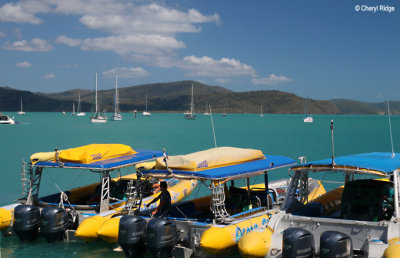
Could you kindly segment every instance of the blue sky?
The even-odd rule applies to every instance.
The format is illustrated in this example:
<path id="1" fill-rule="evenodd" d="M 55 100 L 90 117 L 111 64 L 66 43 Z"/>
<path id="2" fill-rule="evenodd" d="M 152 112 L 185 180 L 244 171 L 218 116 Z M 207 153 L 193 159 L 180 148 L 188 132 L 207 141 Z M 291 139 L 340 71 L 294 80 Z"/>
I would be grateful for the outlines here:
<path id="1" fill-rule="evenodd" d="M 237 91 L 264 90 L 280 90 L 315 99 L 343 98 L 375 102 L 400 99 L 400 0 L 357 0 L 339 0 L 335 1 L 319 0 L 290 1 L 254 0 L 183 0 L 175 1 L 111 0 L 32 0 L 10 1 L 0 1 L 0 85 L 35 92 L 59 92 L 76 88 L 93 89 L 95 72 L 99 73 L 99 89 L 110 89 L 114 87 L 114 76 L 118 74 L 119 88 L 146 83 L 196 80 L 209 85 L 217 85 Z"/>

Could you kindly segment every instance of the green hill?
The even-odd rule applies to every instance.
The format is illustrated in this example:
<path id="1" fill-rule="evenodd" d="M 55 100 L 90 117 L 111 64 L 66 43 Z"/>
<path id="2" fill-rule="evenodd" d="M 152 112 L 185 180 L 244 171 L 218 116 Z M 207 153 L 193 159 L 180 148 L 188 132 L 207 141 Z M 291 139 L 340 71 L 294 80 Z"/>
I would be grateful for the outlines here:
<path id="1" fill-rule="evenodd" d="M 290 93 L 278 91 L 261 91 L 235 92 L 219 86 L 210 86 L 194 81 L 178 81 L 180 82 L 158 83 L 119 88 L 120 102 L 120 109 L 124 112 L 129 112 L 135 110 L 142 111 L 145 107 L 145 95 L 148 94 L 148 109 L 152 112 L 183 112 L 189 109 L 191 87 L 193 83 L 194 89 L 195 112 L 200 113 L 206 112 L 206 102 L 211 105 L 213 113 L 222 113 L 224 109 L 228 113 L 259 113 L 261 104 L 263 108 L 263 113 L 290 114 L 299 114 L 304 113 L 305 99 Z M 35 93 L 17 90 L 7 87 L 0 87 L 0 111 L 19 111 L 20 99 L 22 95 L 25 111 L 42 111 L 46 112 L 57 111 L 72 111 L 73 102 L 77 106 L 78 95 L 81 94 L 81 101 L 82 111 L 90 112 L 93 95 L 93 91 L 80 89 L 76 89 L 58 93 Z M 314 114 L 383 114 L 387 112 L 386 102 L 372 103 L 341 99 L 325 100 L 316 100 L 308 99 L 308 112 Z M 114 99 L 114 89 L 99 91 L 100 107 L 108 112 L 112 111 Z M 391 101 L 390 105 L 392 114 L 400 114 L 400 101 Z"/>

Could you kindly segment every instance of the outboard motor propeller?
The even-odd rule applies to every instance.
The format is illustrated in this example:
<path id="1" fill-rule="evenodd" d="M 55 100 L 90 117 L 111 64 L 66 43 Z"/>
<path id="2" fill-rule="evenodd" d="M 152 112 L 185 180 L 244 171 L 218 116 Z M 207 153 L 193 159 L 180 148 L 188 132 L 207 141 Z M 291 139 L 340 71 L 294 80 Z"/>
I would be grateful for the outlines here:
<path id="1" fill-rule="evenodd" d="M 122 248 L 127 258 L 128 257 L 138 257 L 145 253 L 145 239 L 146 227 L 147 223 L 145 219 L 141 217 L 133 215 L 126 215 L 121 217 L 119 224 L 118 242 Z"/>
<path id="2" fill-rule="evenodd" d="M 67 214 L 65 210 L 61 208 L 53 206 L 49 206 L 42 209 L 41 216 L 40 227 L 41 233 L 49 243 L 57 241 L 61 241 L 64 239 L 65 233 L 68 227 L 68 219 Z"/>
<path id="3" fill-rule="evenodd" d="M 19 238 L 22 242 L 28 242 L 34 240 L 38 236 L 40 219 L 40 211 L 38 207 L 30 205 L 19 205 L 15 207 L 14 212 L 15 222 L 13 228 L 15 232 Z"/>
<path id="4" fill-rule="evenodd" d="M 173 257 L 173 253 L 172 253 L 174 245 L 178 242 L 178 236 L 176 224 L 172 221 L 164 219 L 158 218 L 153 218 L 148 222 L 147 229 L 146 234 L 147 232 L 147 246 L 150 250 L 153 256 L 159 258 L 166 258 Z"/>
<path id="5" fill-rule="evenodd" d="M 314 238 L 312 234 L 308 231 L 300 228 L 289 228 L 284 231 L 283 236 L 283 248 L 282 257 L 287 258 L 306 258 L 314 256 Z"/>
<path id="6" fill-rule="evenodd" d="M 335 231 L 326 231 L 321 235 L 320 242 L 320 258 L 334 258 L 338 257 L 343 258 L 348 258 L 353 257 L 353 251 L 352 242 L 351 238 L 347 235 L 343 233 Z"/>

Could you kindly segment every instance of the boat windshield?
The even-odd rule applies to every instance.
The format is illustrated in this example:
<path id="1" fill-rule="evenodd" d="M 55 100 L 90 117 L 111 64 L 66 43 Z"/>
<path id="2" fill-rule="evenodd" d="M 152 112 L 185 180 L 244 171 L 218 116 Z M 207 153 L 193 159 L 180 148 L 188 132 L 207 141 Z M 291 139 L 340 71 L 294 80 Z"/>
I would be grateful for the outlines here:
<path id="1" fill-rule="evenodd" d="M 305 205 L 297 201 L 295 196 L 285 203 L 285 210 L 295 215 L 313 217 L 319 217 L 367 221 L 374 221 L 389 220 L 392 216 L 394 211 L 393 198 L 394 188 L 390 176 L 386 177 L 380 177 L 372 175 L 331 171 L 320 171 L 316 173 L 310 172 L 308 176 L 321 180 L 327 192 Z M 295 192 L 289 189 L 289 192 L 296 193 L 301 193 L 303 190 L 300 183 Z M 293 178 L 301 181 L 300 171 Z"/>

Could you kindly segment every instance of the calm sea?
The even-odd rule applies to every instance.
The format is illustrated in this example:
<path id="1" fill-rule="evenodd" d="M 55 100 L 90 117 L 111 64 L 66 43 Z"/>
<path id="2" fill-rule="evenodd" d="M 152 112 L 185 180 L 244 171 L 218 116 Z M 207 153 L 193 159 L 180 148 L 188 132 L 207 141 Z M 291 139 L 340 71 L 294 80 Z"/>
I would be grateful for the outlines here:
<path id="1" fill-rule="evenodd" d="M 30 154 L 51 151 L 56 148 L 63 149 L 94 143 L 120 143 L 129 145 L 137 149 L 167 150 L 169 155 L 185 154 L 214 147 L 214 141 L 210 116 L 199 115 L 196 120 L 185 120 L 182 114 L 163 114 L 153 113 L 151 117 L 134 116 L 130 113 L 123 113 L 123 121 L 109 121 L 105 124 L 90 124 L 88 115 L 84 117 L 75 117 L 68 113 L 64 116 L 60 113 L 28 113 L 24 116 L 11 113 L 21 125 L 0 125 L 0 206 L 12 203 L 21 193 L 21 160 L 29 161 Z M 330 120 L 334 120 L 335 155 L 341 155 L 377 151 L 391 152 L 388 116 L 336 115 L 314 115 L 314 123 L 303 123 L 303 115 L 266 115 L 262 118 L 255 114 L 229 115 L 223 118 L 220 114 L 214 114 L 213 118 L 217 145 L 260 149 L 266 154 L 284 155 L 295 159 L 305 155 L 308 161 L 329 158 L 331 154 L 331 143 Z M 16 237 L 1 237 L 0 257 L 124 257 L 123 253 L 112 252 L 113 245 L 101 241 L 92 243 L 77 242 L 48 244 L 41 238 L 30 244 L 21 244 Z M 91 173 L 83 173 L 73 170 L 54 169 L 43 175 L 40 193 L 45 194 L 57 192 L 57 186 L 64 190 L 99 180 L 98 176 Z M 391 116 L 395 152 L 400 152 L 400 117 Z M 270 180 L 288 177 L 287 168 L 269 172 Z M 194 191 L 199 195 L 206 194 L 208 189 L 203 188 Z M 133 169 L 125 169 L 122 174 L 133 173 Z"/>

